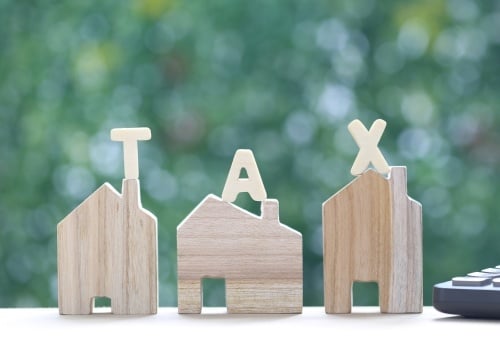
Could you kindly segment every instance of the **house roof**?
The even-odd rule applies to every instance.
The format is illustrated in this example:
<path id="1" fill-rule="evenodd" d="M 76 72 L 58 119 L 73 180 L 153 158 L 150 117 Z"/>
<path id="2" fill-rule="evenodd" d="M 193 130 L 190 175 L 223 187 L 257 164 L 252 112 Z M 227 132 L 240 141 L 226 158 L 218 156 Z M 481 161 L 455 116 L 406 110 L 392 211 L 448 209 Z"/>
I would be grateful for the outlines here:
<path id="1" fill-rule="evenodd" d="M 246 210 L 235 205 L 231 203 L 224 201 L 219 197 L 213 194 L 209 194 L 188 214 L 178 226 L 177 229 L 178 231 L 182 229 L 184 225 L 191 221 L 192 217 L 205 211 L 205 209 L 208 209 L 211 203 L 219 203 L 227 212 L 229 222 L 233 222 L 233 219 L 239 219 L 243 216 L 244 219 L 251 220 L 259 220 L 264 221 L 262 217 L 251 213 Z M 278 222 L 277 225 L 283 229 L 298 235 L 301 236 L 301 233 L 283 224 Z"/>
<path id="2" fill-rule="evenodd" d="M 361 175 L 352 180 L 351 182 L 346 185 L 325 201 L 323 203 L 324 206 L 344 192 L 347 188 L 355 187 L 356 183 L 360 182 L 361 179 L 369 177 L 377 177 L 377 176 L 386 180 L 390 177 L 390 173 L 388 177 L 384 177 L 384 176 L 373 169 L 369 169 L 366 171 Z"/>
<path id="3" fill-rule="evenodd" d="M 121 201 L 121 195 L 113 186 L 106 182 L 90 195 L 75 208 L 62 220 L 61 220 L 59 224 L 63 224 L 67 220 L 71 218 L 76 213 L 78 209 L 82 207 L 93 199 L 101 196 L 105 197 L 106 196 L 116 197 L 117 201 Z"/>
<path id="4" fill-rule="evenodd" d="M 356 183 L 360 182 L 360 180 L 369 177 L 378 177 L 389 182 L 392 176 L 396 177 L 397 173 L 392 173 L 398 171 L 396 170 L 404 167 L 402 166 L 393 166 L 390 173 L 386 177 L 373 169 L 369 169 L 359 176 L 354 179 L 333 195 L 321 204 L 324 206 L 341 194 L 347 189 L 356 186 Z M 417 205 L 421 207 L 420 203 L 409 196 L 407 194 L 406 196 L 409 202 Z"/>

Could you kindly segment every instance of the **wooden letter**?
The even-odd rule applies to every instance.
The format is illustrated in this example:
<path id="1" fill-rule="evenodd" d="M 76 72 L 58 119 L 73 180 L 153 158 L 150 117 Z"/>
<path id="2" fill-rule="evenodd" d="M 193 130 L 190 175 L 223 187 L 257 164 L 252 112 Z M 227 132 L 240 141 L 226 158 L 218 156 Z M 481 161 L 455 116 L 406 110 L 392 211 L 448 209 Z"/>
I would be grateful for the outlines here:
<path id="1" fill-rule="evenodd" d="M 348 125 L 348 129 L 360 149 L 351 169 L 351 174 L 355 176 L 362 174 L 364 172 L 371 162 L 375 168 L 379 173 L 386 174 L 390 171 L 389 167 L 384 157 L 378 148 L 378 144 L 386 126 L 386 122 L 378 118 L 372 125 L 369 132 L 359 120 L 354 120 Z"/>
<path id="2" fill-rule="evenodd" d="M 248 192 L 254 201 L 262 201 L 266 199 L 267 195 L 253 154 L 251 150 L 244 150 L 240 149 L 235 154 L 222 194 L 222 199 L 227 202 L 234 202 L 240 192 Z M 246 170 L 249 178 L 243 179 L 239 178 L 242 169 Z"/>
<path id="3" fill-rule="evenodd" d="M 139 179 L 138 158 L 137 142 L 140 140 L 147 140 L 151 139 L 151 133 L 150 128 L 142 127 L 140 128 L 116 128 L 111 130 L 111 140 L 123 142 L 124 160 L 125 179 Z"/>
<path id="4" fill-rule="evenodd" d="M 423 238 L 422 205 L 407 195 L 407 174 L 406 167 L 400 166 L 391 168 L 389 182 L 391 191 L 393 224 L 392 233 L 392 273 L 390 277 L 390 282 L 393 286 L 389 295 L 387 313 L 421 313 L 423 306 L 423 270 L 422 242 Z"/>

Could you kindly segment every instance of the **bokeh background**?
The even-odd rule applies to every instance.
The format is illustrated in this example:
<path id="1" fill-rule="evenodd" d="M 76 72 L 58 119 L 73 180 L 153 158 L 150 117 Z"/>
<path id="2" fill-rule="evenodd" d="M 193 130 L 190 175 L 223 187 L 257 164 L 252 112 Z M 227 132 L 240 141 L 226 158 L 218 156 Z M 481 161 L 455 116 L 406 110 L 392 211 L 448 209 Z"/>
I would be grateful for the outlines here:
<path id="1" fill-rule="evenodd" d="M 463 0 L 378 1 L 370 0 L 218 0 L 57 1 L 0 0 L 0 307 L 57 306 L 56 224 L 105 180 L 119 189 L 123 175 L 121 144 L 109 141 L 109 132 L 112 127 L 149 126 L 154 138 L 139 145 L 143 205 L 159 218 L 159 269 L 161 306 L 176 306 L 176 225 L 209 193 L 221 194 L 233 155 L 237 148 L 253 148 L 269 197 L 280 199 L 282 221 L 304 234 L 304 304 L 323 305 L 321 203 L 351 180 L 350 169 L 358 149 L 345 128 L 352 119 L 359 118 L 368 126 L 378 117 L 389 123 L 380 145 L 390 164 L 408 166 L 409 194 L 424 205 L 424 302 L 430 305 L 433 284 L 464 273 L 500 264 L 500 195 L 497 186 L 500 174 L 500 2 Z M 355 285 L 355 304 L 377 304 L 376 286 Z M 207 304 L 223 301 L 221 286 L 205 289 Z M 258 206 L 243 194 L 236 200 L 239 205 L 257 212 Z"/>

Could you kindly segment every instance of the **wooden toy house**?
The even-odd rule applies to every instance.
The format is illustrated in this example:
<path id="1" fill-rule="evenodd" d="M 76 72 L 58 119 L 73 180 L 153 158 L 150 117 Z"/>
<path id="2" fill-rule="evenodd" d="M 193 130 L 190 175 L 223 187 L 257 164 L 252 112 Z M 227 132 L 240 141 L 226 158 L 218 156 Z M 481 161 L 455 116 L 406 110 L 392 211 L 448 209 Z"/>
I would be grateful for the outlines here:
<path id="1" fill-rule="evenodd" d="M 257 186 L 246 189 L 251 195 L 259 195 L 261 203 L 261 215 L 257 216 L 229 202 L 214 195 L 208 195 L 185 219 L 177 228 L 178 276 L 178 303 L 179 313 L 200 313 L 202 306 L 202 278 L 224 278 L 226 287 L 226 304 L 228 313 L 300 313 L 302 309 L 302 235 L 279 222 L 279 205 L 277 200 L 267 199 L 255 165 L 247 165 L 248 180 L 232 179 L 233 175 L 239 175 L 238 156 L 245 152 L 248 158 L 254 160 L 250 150 L 239 150 L 236 155 L 223 194 L 235 199 L 237 194 L 232 192 L 233 181 L 243 181 L 244 185 L 254 180 Z"/>
<path id="2" fill-rule="evenodd" d="M 323 203 L 323 229 L 325 308 L 327 313 L 350 313 L 352 301 L 352 285 L 354 281 L 376 281 L 379 287 L 379 302 L 382 313 L 422 313 L 422 205 L 407 196 L 406 167 L 388 167 L 376 145 L 385 127 L 385 123 L 374 124 L 369 133 L 365 128 L 365 140 L 350 128 L 362 150 L 352 169 L 362 173 L 350 183 Z M 377 158 L 375 162 L 376 170 L 364 170 L 372 160 L 371 156 L 376 153 Z M 378 132 L 378 140 L 373 140 L 370 136 Z M 366 152 L 365 147 L 369 147 L 371 152 Z M 383 126 L 382 131 L 375 128 Z"/>
<path id="3" fill-rule="evenodd" d="M 107 297 L 111 299 L 112 314 L 156 314 L 158 304 L 157 269 L 157 217 L 141 207 L 137 163 L 136 140 L 151 138 L 149 129 L 114 129 L 111 138 L 123 141 L 125 150 L 125 178 L 122 185 L 122 194 L 118 193 L 110 184 L 105 183 L 59 223 L 57 229 L 58 271 L 58 293 L 60 314 L 91 314 L 93 310 L 92 305 L 95 297 Z"/>

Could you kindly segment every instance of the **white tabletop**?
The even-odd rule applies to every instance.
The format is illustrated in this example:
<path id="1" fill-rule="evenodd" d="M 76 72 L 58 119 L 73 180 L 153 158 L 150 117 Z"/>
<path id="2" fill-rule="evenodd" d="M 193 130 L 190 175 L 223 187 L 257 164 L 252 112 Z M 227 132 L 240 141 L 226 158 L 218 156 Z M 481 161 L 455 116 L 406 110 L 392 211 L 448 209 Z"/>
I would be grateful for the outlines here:
<path id="1" fill-rule="evenodd" d="M 424 307 L 424 314 L 390 315 L 378 313 L 378 308 L 356 307 L 350 315 L 326 315 L 323 308 L 306 307 L 301 315 L 228 315 L 223 308 L 204 308 L 203 315 L 179 315 L 176 308 L 160 308 L 158 315 L 137 317 L 105 315 L 79 316 L 59 316 L 57 309 L 0 309 L 0 361 L 107 361 L 159 361 L 249 361 L 346 361 L 381 360 L 410 361 L 443 359 L 447 361 L 454 360 L 477 361 L 488 356 L 491 361 L 498 360 L 497 338 L 500 334 L 500 322 L 465 319 L 440 313 L 430 307 Z"/>

